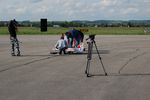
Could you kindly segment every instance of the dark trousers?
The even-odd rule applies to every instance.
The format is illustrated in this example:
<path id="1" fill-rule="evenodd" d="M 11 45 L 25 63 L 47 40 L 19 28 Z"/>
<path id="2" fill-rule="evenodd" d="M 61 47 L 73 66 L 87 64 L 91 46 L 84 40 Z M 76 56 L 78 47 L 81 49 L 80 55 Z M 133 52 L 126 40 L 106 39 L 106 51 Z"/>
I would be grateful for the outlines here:
<path id="1" fill-rule="evenodd" d="M 60 48 L 59 51 L 60 56 L 62 53 L 62 51 L 65 55 L 66 53 L 65 49 L 66 51 L 66 47 L 62 48 Z"/>

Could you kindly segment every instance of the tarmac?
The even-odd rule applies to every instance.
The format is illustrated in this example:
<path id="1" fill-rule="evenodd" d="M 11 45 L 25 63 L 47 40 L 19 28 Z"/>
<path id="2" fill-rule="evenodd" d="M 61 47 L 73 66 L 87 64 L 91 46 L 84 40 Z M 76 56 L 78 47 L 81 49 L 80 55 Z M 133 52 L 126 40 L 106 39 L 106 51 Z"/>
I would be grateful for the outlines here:
<path id="1" fill-rule="evenodd" d="M 56 42 L 60 37 L 57 35 L 19 35 L 18 38 L 20 40 L 20 44 L 21 56 L 19 57 L 16 56 L 12 57 L 10 53 L 10 41 L 8 35 L 1 35 L 0 38 L 0 100 L 150 100 L 150 43 L 150 36 L 146 35 L 97 35 L 95 39 L 98 48 L 100 52 L 101 57 L 108 76 L 105 76 L 102 67 L 101 63 L 99 60 L 97 52 L 93 50 L 92 58 L 90 68 L 90 74 L 94 76 L 90 77 L 86 77 L 85 72 L 86 65 L 87 61 L 87 53 L 81 54 L 60 55 L 56 54 L 50 54 L 51 49 L 52 49 Z M 85 47 L 87 48 L 87 44 L 84 40 Z M 89 36 L 85 36 L 86 39 Z"/>

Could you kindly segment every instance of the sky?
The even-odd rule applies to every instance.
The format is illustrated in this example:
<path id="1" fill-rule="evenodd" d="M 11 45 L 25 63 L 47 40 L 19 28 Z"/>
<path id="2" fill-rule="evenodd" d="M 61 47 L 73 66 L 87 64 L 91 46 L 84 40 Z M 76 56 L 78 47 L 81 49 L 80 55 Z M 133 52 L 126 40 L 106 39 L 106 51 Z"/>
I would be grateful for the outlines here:
<path id="1" fill-rule="evenodd" d="M 46 18 L 50 21 L 63 21 L 82 20 L 87 20 L 91 21 L 98 20 L 150 20 L 150 0 L 0 0 L 0 20 L 7 21 L 11 19 L 15 19 L 20 21 L 29 20 L 34 21 L 38 21 L 42 18 Z"/>

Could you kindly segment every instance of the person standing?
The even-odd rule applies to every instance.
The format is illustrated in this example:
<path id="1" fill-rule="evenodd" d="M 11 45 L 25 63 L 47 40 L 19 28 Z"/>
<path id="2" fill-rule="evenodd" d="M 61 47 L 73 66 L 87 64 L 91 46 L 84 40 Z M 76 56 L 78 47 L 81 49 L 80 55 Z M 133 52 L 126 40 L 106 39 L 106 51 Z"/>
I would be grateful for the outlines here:
<path id="1" fill-rule="evenodd" d="M 8 30 L 10 34 L 11 48 L 11 55 L 14 56 L 20 56 L 19 44 L 19 40 L 18 42 L 16 31 L 17 33 L 17 24 L 18 24 L 16 20 L 14 19 L 15 20 L 11 20 L 8 25 Z"/>

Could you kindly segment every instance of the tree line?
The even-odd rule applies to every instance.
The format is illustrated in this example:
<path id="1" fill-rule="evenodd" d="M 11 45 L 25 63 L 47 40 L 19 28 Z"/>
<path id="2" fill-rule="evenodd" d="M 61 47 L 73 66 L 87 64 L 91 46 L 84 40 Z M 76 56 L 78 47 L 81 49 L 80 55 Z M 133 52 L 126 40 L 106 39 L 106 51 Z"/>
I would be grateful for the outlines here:
<path id="1" fill-rule="evenodd" d="M 138 20 L 124 21 L 104 20 L 99 20 L 95 21 L 48 21 L 47 24 L 48 27 L 56 27 L 54 26 L 61 27 L 150 27 L 150 20 Z M 22 27 L 40 27 L 41 23 L 40 25 L 40 21 L 18 21 L 18 25 Z M 9 21 L 0 21 L 0 27 L 7 26 L 8 26 Z"/>

